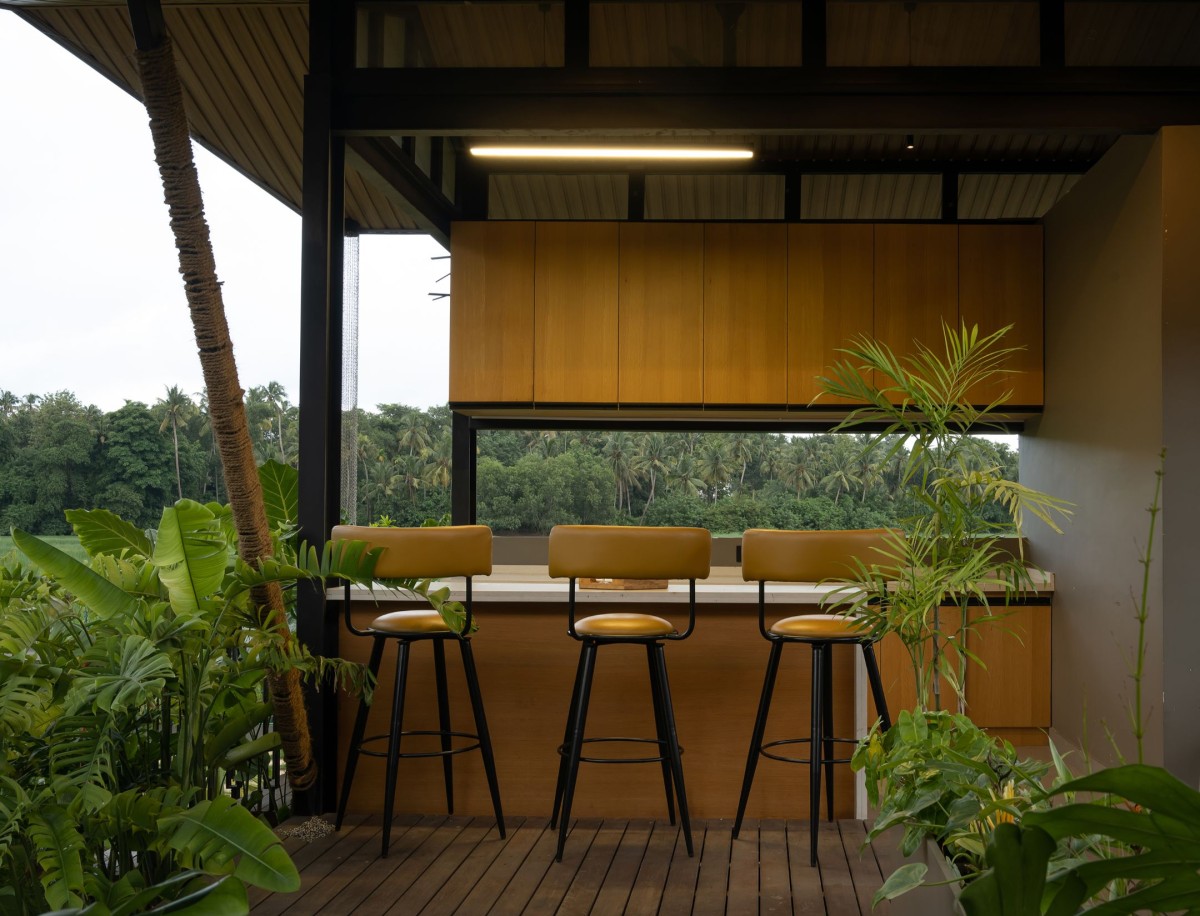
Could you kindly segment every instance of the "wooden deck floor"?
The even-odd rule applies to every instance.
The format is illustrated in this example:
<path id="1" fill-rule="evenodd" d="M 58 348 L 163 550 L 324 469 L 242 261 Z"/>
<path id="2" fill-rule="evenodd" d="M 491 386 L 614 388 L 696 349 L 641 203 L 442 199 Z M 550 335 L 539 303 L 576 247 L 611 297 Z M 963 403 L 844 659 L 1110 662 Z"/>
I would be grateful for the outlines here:
<path id="1" fill-rule="evenodd" d="M 492 818 L 430 816 L 395 818 L 389 858 L 380 859 L 380 818 L 348 818 L 341 832 L 313 842 L 292 839 L 285 842 L 302 875 L 302 889 L 292 894 L 251 894 L 254 916 L 273 914 L 402 914 L 406 916 L 511 916 L 515 914 L 582 914 L 648 916 L 749 916 L 753 914 L 806 914 L 810 916 L 872 916 L 871 898 L 895 864 L 880 865 L 871 847 L 859 854 L 866 834 L 861 820 L 821 824 L 818 869 L 809 867 L 808 822 L 775 820 L 745 823 L 738 841 L 731 840 L 731 821 L 715 820 L 693 824 L 696 857 L 688 859 L 678 829 L 660 820 L 579 820 L 574 824 L 561 865 L 553 861 L 556 836 L 544 818 L 509 818 L 507 840 L 498 839 Z M 875 916 L 887 911 L 886 903 L 874 911 Z"/>

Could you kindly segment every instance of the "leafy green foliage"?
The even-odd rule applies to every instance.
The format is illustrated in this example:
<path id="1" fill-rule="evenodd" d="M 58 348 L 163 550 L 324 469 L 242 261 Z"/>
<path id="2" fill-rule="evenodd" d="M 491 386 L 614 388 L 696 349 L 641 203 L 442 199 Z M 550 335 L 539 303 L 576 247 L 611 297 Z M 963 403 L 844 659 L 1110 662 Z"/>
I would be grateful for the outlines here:
<path id="1" fill-rule="evenodd" d="M 851 764 L 854 770 L 865 770 L 868 799 L 879 812 L 869 835 L 872 839 L 897 826 L 903 827 L 902 854 L 911 855 L 928 837 L 936 840 L 963 871 L 970 873 L 981 868 L 986 838 L 995 824 L 1015 818 L 1043 795 L 1039 781 L 1049 765 L 1029 760 L 1019 760 L 1010 744 L 992 738 L 965 716 L 942 711 L 925 713 L 901 710 L 891 729 L 883 733 L 877 724 L 856 749 Z"/>
<path id="2" fill-rule="evenodd" d="M 995 600 L 990 593 L 998 589 L 1004 603 L 1031 586 L 1025 559 L 1000 549 L 999 538 L 1011 528 L 1019 538 L 1026 515 L 1033 515 L 1057 530 L 1057 521 L 1070 515 L 1066 503 L 1010 480 L 1001 466 L 988 463 L 988 452 L 972 433 L 995 431 L 1003 417 L 997 411 L 1009 395 L 984 405 L 975 404 L 976 393 L 1005 375 L 1004 362 L 1013 351 L 1000 345 L 1008 327 L 981 337 L 977 327 L 944 328 L 942 353 L 920 344 L 912 355 L 899 358 L 885 343 L 858 337 L 822 382 L 824 393 L 867 406 L 853 409 L 837 429 L 880 428 L 866 439 L 864 454 L 882 453 L 881 465 L 895 465 L 897 478 L 919 508 L 877 557 L 859 558 L 845 589 L 837 595 L 877 638 L 895 632 L 912 660 L 918 706 L 939 708 L 938 678 L 946 678 L 961 697 L 968 660 L 967 629 L 994 616 L 972 617 L 966 610 L 973 601 L 986 608 Z M 939 611 L 947 606 L 959 609 L 950 627 L 943 628 Z"/>
<path id="3" fill-rule="evenodd" d="M 164 510 L 157 533 L 146 534 L 112 513 L 96 510 L 71 513 L 90 558 L 90 567 L 18 529 L 13 542 L 45 572 L 41 577 L 11 560 L 0 565 L 0 884 L 0 912 L 21 914 L 74 906 L 82 912 L 245 912 L 247 883 L 282 891 L 298 886 L 295 868 L 271 832 L 248 808 L 264 796 L 264 757 L 280 745 L 279 736 L 267 730 L 270 707 L 261 699 L 267 673 L 296 669 L 321 681 L 330 675 L 350 689 L 368 689 L 362 667 L 311 656 L 297 641 L 262 621 L 253 585 L 278 581 L 290 595 L 298 581 L 320 583 L 334 577 L 370 583 L 378 553 L 356 543 L 295 548 L 286 505 L 276 535 L 277 555 L 256 569 L 238 559 L 226 509 L 185 499 Z M 294 468 L 270 469 L 284 495 Z M 225 794 L 226 780 L 240 787 L 238 802 Z"/>

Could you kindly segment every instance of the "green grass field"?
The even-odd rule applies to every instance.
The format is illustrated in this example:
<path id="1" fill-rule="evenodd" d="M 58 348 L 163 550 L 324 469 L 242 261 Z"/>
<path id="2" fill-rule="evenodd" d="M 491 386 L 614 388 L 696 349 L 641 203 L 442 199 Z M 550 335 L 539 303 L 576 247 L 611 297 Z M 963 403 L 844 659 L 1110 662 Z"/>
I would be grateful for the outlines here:
<path id="1" fill-rule="evenodd" d="M 87 562 L 87 557 L 78 540 L 73 534 L 66 536 L 43 536 L 42 540 L 83 562 Z M 0 559 L 15 549 L 12 538 L 3 534 L 0 538 Z M 24 559 L 23 555 L 17 551 L 18 556 Z"/>

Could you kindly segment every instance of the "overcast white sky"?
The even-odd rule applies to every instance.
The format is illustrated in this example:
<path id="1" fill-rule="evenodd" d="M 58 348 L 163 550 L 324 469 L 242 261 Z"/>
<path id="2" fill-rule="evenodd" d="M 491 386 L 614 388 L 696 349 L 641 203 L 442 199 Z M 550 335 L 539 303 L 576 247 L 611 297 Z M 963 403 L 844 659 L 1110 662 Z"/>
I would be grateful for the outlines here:
<path id="1" fill-rule="evenodd" d="M 0 12 L 0 314 L 0 387 L 21 396 L 70 389 L 84 402 L 111 411 L 131 399 L 153 404 L 171 384 L 197 394 L 203 384 L 144 109 L 136 100 L 6 10 Z M 200 147 L 194 149 L 243 388 L 280 381 L 294 403 L 298 398 L 300 217 Z M 369 408 L 388 401 L 426 407 L 447 401 L 448 299 L 433 300 L 428 292 L 449 290 L 448 261 L 430 258 L 447 253 L 428 236 L 364 236 L 361 241 L 360 294 L 359 405 Z"/>

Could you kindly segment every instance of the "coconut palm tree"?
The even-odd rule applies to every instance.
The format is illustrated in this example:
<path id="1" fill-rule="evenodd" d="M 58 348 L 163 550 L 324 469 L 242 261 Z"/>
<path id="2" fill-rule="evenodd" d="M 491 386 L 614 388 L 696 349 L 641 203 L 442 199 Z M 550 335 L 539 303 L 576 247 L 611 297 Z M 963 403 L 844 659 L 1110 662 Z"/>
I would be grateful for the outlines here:
<path id="1" fill-rule="evenodd" d="M 633 460 L 634 466 L 638 473 L 649 478 L 649 490 L 646 503 L 642 515 L 643 521 L 656 493 L 656 483 L 659 476 L 667 476 L 671 454 L 670 444 L 665 434 L 657 431 L 641 438 L 640 447 Z"/>
<path id="2" fill-rule="evenodd" d="M 617 486 L 616 506 L 619 511 L 625 503 L 628 512 L 632 515 L 630 490 L 637 477 L 637 473 L 633 466 L 634 450 L 631 436 L 626 431 L 615 431 L 608 436 L 605 442 L 603 455 L 613 471 Z"/>
<path id="3" fill-rule="evenodd" d="M 668 480 L 672 489 L 690 495 L 698 495 L 704 488 L 705 482 L 699 475 L 695 459 L 689 452 L 684 451 L 678 458 L 668 474 Z"/>
<path id="4" fill-rule="evenodd" d="M 183 499 L 180 465 L 178 428 L 181 423 L 186 423 L 196 408 L 189 396 L 177 386 L 167 387 L 166 398 L 158 400 L 156 405 L 163 409 L 164 416 L 159 429 L 160 434 L 170 425 L 172 434 L 178 498 Z"/>
<path id="5" fill-rule="evenodd" d="M 432 440 L 427 419 L 420 410 L 409 410 L 403 414 L 400 420 L 400 426 L 397 432 L 397 444 L 402 449 L 406 449 L 409 456 L 422 455 L 430 446 Z"/>
<path id="6" fill-rule="evenodd" d="M 135 55 L 150 125 L 153 143 L 179 259 L 179 265 L 209 401 L 214 433 L 221 457 L 241 558 L 254 568 L 274 552 L 227 321 L 198 178 L 193 159 L 183 95 L 170 39 L 165 36 L 155 47 L 139 47 Z M 296 790 L 310 788 L 317 776 L 299 671 L 273 671 L 268 681 L 275 717 L 287 763 L 288 779 Z M 282 592 L 277 584 L 258 588 L 251 594 L 266 623 L 286 638 L 290 631 Z"/>
<path id="7" fill-rule="evenodd" d="M 277 443 L 280 463 L 287 463 L 283 425 L 285 413 L 291 406 L 287 398 L 286 391 L 279 382 L 271 381 L 265 387 L 265 400 L 275 414 Z"/>

